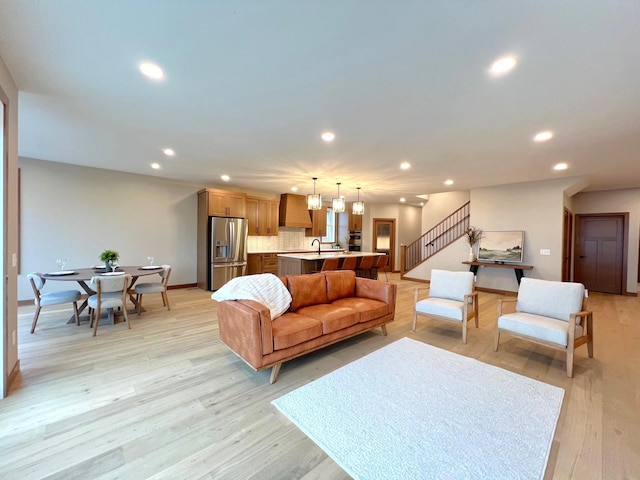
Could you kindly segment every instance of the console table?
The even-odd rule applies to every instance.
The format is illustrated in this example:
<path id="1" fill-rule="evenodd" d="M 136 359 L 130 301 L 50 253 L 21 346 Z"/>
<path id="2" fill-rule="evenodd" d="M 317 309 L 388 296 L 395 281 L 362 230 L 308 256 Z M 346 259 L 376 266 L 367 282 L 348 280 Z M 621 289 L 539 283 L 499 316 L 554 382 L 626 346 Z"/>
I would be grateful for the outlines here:
<path id="1" fill-rule="evenodd" d="M 530 270 L 534 267 L 530 265 L 495 263 L 474 261 L 474 262 L 465 261 L 461 263 L 470 265 L 470 269 L 476 276 L 478 271 L 479 267 L 504 268 L 513 269 L 516 276 L 517 282 L 519 286 L 521 280 L 524 275 L 522 270 Z"/>

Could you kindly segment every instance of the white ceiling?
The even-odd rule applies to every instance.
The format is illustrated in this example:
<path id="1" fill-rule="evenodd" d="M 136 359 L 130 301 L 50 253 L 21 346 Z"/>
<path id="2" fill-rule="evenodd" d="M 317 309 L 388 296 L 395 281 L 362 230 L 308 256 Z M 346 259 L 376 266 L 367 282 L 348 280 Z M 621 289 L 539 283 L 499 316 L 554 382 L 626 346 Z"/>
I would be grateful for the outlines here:
<path id="1" fill-rule="evenodd" d="M 640 2 L 609 0 L 470 0 L 410 1 L 354 0 L 184 1 L 102 0 L 0 0 L 0 53 L 20 90 L 19 155 L 27 157 L 221 185 L 220 174 L 230 174 L 232 186 L 283 193 L 295 184 L 303 194 L 313 190 L 312 177 L 319 176 L 318 191 L 328 198 L 336 194 L 335 182 L 342 182 L 341 192 L 351 201 L 361 185 L 363 200 L 396 202 L 403 195 L 410 204 L 419 201 L 414 195 L 568 176 L 587 176 L 590 190 L 640 187 Z M 519 64 L 510 74 L 495 79 L 487 73 L 492 61 L 508 53 L 518 56 Z M 157 83 L 141 76 L 136 66 L 142 61 L 156 61 L 166 72 L 166 80 Z M 551 141 L 539 145 L 530 140 L 536 132 L 549 129 L 557 134 Z M 333 144 L 325 144 L 319 136 L 327 128 L 338 135 Z M 557 162 L 568 162 L 569 170 L 557 173 L 550 168 Z M 160 149 L 170 146 L 178 153 L 167 159 Z M 398 168 L 404 159 L 413 165 L 407 172 Z M 162 170 L 150 170 L 151 162 L 160 162 Z M 456 182 L 451 188 L 442 184 L 449 177 Z"/>

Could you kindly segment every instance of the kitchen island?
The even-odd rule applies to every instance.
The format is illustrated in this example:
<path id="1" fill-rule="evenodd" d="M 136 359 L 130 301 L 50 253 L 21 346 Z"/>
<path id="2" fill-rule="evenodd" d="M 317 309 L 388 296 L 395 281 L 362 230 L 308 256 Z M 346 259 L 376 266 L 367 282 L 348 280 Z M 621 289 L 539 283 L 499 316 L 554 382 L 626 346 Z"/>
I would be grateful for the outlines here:
<path id="1" fill-rule="evenodd" d="M 278 273 L 280 276 L 291 275 L 308 274 L 321 269 L 323 263 L 326 258 L 341 258 L 354 257 L 377 256 L 384 255 L 383 253 L 369 252 L 321 252 L 320 254 L 316 253 L 284 253 L 278 255 Z"/>

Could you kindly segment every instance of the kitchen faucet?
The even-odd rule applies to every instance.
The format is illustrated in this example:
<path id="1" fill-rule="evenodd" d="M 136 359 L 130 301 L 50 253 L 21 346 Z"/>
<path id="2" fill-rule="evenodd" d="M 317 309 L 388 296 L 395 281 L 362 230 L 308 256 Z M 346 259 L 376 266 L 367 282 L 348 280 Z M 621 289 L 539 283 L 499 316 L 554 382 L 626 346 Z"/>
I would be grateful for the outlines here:
<path id="1" fill-rule="evenodd" d="M 313 248 L 314 243 L 317 242 L 318 242 L 318 255 L 322 254 L 321 253 L 321 243 L 319 239 L 317 238 L 312 241 L 311 245 Z"/>

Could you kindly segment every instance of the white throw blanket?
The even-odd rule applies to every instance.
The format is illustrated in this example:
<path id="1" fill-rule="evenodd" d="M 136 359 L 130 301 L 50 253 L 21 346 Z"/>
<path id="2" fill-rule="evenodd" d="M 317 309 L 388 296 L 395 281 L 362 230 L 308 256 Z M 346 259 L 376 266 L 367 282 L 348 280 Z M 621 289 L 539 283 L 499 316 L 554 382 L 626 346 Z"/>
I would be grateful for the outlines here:
<path id="1" fill-rule="evenodd" d="M 288 290 L 279 278 L 272 274 L 259 274 L 233 278 L 210 296 L 215 300 L 220 302 L 226 300 L 253 300 L 263 304 L 269 308 L 272 320 L 286 312 L 291 304 L 292 298 Z"/>

